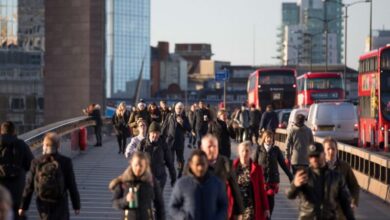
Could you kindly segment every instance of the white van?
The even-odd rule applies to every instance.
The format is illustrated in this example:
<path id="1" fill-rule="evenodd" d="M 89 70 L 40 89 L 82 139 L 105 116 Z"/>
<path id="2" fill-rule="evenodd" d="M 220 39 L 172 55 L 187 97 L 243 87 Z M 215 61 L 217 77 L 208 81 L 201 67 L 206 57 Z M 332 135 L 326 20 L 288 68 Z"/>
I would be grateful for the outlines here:
<path id="1" fill-rule="evenodd" d="M 296 108 L 298 109 L 293 109 L 291 112 L 288 120 L 287 131 L 289 131 L 292 127 L 295 121 L 296 115 L 301 114 L 305 116 L 307 118 L 309 112 L 309 108 Z"/>
<path id="2" fill-rule="evenodd" d="M 356 109 L 352 103 L 344 102 L 326 102 L 320 103 L 312 104 L 309 111 L 307 122 L 307 126 L 312 129 L 313 135 L 319 137 L 325 137 L 330 136 L 340 141 L 349 142 L 357 142 L 358 138 L 358 118 L 357 114 Z"/>

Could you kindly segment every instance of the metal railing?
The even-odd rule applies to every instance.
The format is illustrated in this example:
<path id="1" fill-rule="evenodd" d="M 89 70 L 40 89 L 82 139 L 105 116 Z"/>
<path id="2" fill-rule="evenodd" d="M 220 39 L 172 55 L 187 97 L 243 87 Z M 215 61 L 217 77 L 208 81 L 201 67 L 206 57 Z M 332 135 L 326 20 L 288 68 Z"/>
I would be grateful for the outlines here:
<path id="1" fill-rule="evenodd" d="M 383 152 L 372 152 L 366 149 L 360 148 L 340 142 L 338 142 L 338 152 L 339 158 L 349 163 L 352 168 L 361 188 L 377 196 L 385 201 L 390 203 L 390 157 Z M 275 136 L 275 141 L 276 145 L 280 147 L 284 151 L 286 150 L 286 146 L 287 132 L 285 129 L 277 129 Z M 315 137 L 315 142 L 322 143 L 324 140 L 324 138 Z"/>

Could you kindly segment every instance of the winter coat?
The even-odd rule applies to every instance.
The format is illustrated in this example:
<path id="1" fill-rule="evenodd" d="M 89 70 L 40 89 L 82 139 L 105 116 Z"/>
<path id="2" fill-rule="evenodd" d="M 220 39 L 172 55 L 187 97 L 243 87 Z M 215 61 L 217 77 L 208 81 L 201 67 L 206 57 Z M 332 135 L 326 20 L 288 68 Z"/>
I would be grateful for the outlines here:
<path id="1" fill-rule="evenodd" d="M 126 158 L 130 158 L 133 154 L 133 153 L 137 151 L 137 147 L 139 144 L 145 137 L 143 137 L 140 135 L 133 137 L 130 142 L 127 146 L 125 152 L 125 156 Z"/>
<path id="2" fill-rule="evenodd" d="M 128 123 L 130 128 L 132 128 L 132 132 L 133 136 L 137 136 L 138 134 L 137 124 L 137 120 L 141 118 L 148 124 L 146 125 L 150 125 L 151 121 L 151 119 L 149 113 L 145 108 L 144 110 L 140 111 L 138 110 L 131 113 L 130 118 Z"/>
<path id="3" fill-rule="evenodd" d="M 151 163 L 151 170 L 154 177 L 161 182 L 165 183 L 166 175 L 165 166 L 167 167 L 170 175 L 171 181 L 175 182 L 176 178 L 176 173 L 172 156 L 172 154 L 165 142 L 160 137 L 157 142 L 151 143 L 148 138 L 144 138 L 138 145 L 136 150 L 147 153 L 149 155 Z"/>
<path id="4" fill-rule="evenodd" d="M 150 173 L 146 173 L 140 177 L 136 177 L 129 167 L 122 175 L 112 180 L 109 185 L 109 189 L 113 192 L 113 206 L 117 209 L 123 210 L 128 212 L 127 217 L 133 220 L 154 220 L 153 216 L 154 208 L 155 210 L 155 215 L 157 220 L 164 220 L 165 216 L 164 203 L 159 185 Z M 129 202 L 126 201 L 126 197 L 129 191 L 129 187 L 137 187 L 138 203 L 138 208 L 134 209 L 129 209 Z"/>
<path id="5" fill-rule="evenodd" d="M 218 120 L 214 121 L 209 124 L 208 133 L 210 133 L 216 136 L 218 140 L 219 151 L 220 155 L 222 155 L 230 159 L 231 155 L 231 145 L 230 138 L 235 138 L 235 132 L 231 129 L 233 128 L 228 128 L 226 123 L 224 121 L 217 119 Z"/>
<path id="6" fill-rule="evenodd" d="M 224 183 L 217 177 L 208 172 L 204 177 L 202 183 L 191 174 L 185 176 L 178 180 L 173 189 L 169 204 L 170 219 L 175 220 L 226 220 L 227 216 L 227 200 Z"/>
<path id="7" fill-rule="evenodd" d="M 148 110 L 150 117 L 152 123 L 153 121 L 159 123 L 161 123 L 162 122 L 161 113 L 159 109 L 157 107 L 155 110 L 151 110 L 150 108 L 149 112 Z"/>
<path id="8" fill-rule="evenodd" d="M 172 113 L 171 112 L 169 109 L 165 109 L 165 110 L 160 108 L 161 116 L 161 123 L 163 124 L 168 116 Z"/>
<path id="9" fill-rule="evenodd" d="M 282 153 L 278 146 L 272 146 L 268 153 L 263 145 L 257 145 L 254 153 L 251 159 L 263 167 L 264 173 L 264 178 L 266 183 L 280 183 L 280 177 L 278 165 L 281 167 L 288 177 L 291 182 L 293 178 L 293 176 L 288 167 L 286 166 L 283 154 Z"/>
<path id="10" fill-rule="evenodd" d="M 17 177 L 13 178 L 0 178 L 0 185 L 1 185 L 8 189 L 12 197 L 12 202 L 13 200 L 15 210 L 17 209 L 21 201 L 22 196 L 25 183 L 26 172 L 30 170 L 31 161 L 32 161 L 34 157 L 28 145 L 24 141 L 19 139 L 13 135 L 0 135 L 0 148 L 7 147 L 12 147 L 15 151 L 16 156 L 14 160 L 15 165 L 20 168 L 20 173 Z"/>
<path id="11" fill-rule="evenodd" d="M 197 112 L 194 111 L 189 111 L 188 113 L 188 117 L 191 128 L 195 127 L 194 126 L 195 113 Z"/>
<path id="12" fill-rule="evenodd" d="M 336 219 L 337 206 L 340 205 L 347 219 L 354 219 L 353 213 L 350 205 L 351 203 L 351 198 L 343 177 L 340 173 L 336 172 L 325 167 L 320 169 L 321 176 L 318 176 L 311 168 L 307 168 L 306 172 L 308 176 L 308 183 L 296 188 L 293 182 L 287 192 L 287 197 L 290 199 L 294 199 L 298 196 L 300 200 L 299 207 L 299 219 L 304 220 L 320 219 L 323 220 L 331 220 Z M 323 177 L 323 182 L 320 181 Z"/>
<path id="13" fill-rule="evenodd" d="M 118 116 L 115 112 L 112 118 L 112 123 L 114 127 L 116 135 L 118 135 L 128 137 L 130 136 L 130 131 L 128 126 L 128 122 L 130 118 L 130 114 L 129 111 L 125 111 L 125 112 L 122 117 Z"/>
<path id="14" fill-rule="evenodd" d="M 253 128 L 258 128 L 260 124 L 261 118 L 262 114 L 261 116 L 261 111 L 260 111 L 257 109 L 253 110 L 251 110 L 250 113 L 249 118 L 250 116 L 250 126 L 255 127 Z"/>
<path id="15" fill-rule="evenodd" d="M 278 119 L 277 114 L 273 111 L 267 111 L 263 113 L 261 118 L 260 125 L 259 129 L 262 130 L 262 129 L 267 130 L 274 132 L 275 132 L 276 129 L 278 125 Z"/>
<path id="16" fill-rule="evenodd" d="M 207 109 L 200 109 L 196 110 L 194 118 L 193 130 L 197 132 L 201 132 L 206 133 L 208 128 L 208 123 L 210 122 L 211 118 L 211 114 L 209 110 Z"/>
<path id="17" fill-rule="evenodd" d="M 24 210 L 28 210 L 34 190 L 35 178 L 37 166 L 44 160 L 49 156 L 53 156 L 55 160 L 59 163 L 64 178 L 64 182 L 65 190 L 63 198 L 56 203 L 52 203 L 43 201 L 38 197 L 36 199 L 36 203 L 39 214 L 45 216 L 41 219 L 50 220 L 69 220 L 68 195 L 69 192 L 72 204 L 74 210 L 80 210 L 81 207 L 80 202 L 80 196 L 78 191 L 72 163 L 71 159 L 58 153 L 52 155 L 43 155 L 38 158 L 34 159 L 31 164 L 30 172 L 27 176 L 26 184 L 24 190 L 22 200 L 20 207 Z"/>
<path id="18" fill-rule="evenodd" d="M 314 141 L 312 131 L 306 126 L 299 127 L 295 125 L 288 131 L 288 133 L 286 141 L 286 148 L 287 152 L 286 153 L 287 157 L 291 162 L 292 165 L 307 165 L 308 163 L 307 150 L 309 145 L 315 142 Z"/>
<path id="19" fill-rule="evenodd" d="M 96 126 L 102 126 L 103 122 L 102 123 L 101 113 L 100 109 L 95 109 L 97 108 L 93 109 L 91 113 L 89 114 L 95 122 L 96 124 Z"/>
<path id="20" fill-rule="evenodd" d="M 210 172 L 220 178 L 226 185 L 226 191 L 228 199 L 228 219 L 235 215 L 241 215 L 244 211 L 244 207 L 240 191 L 238 185 L 236 181 L 236 177 L 232 169 L 231 163 L 230 163 L 229 159 L 225 157 L 220 155 L 215 163 L 209 166 Z"/>
<path id="21" fill-rule="evenodd" d="M 263 173 L 262 168 L 261 166 L 251 161 L 250 164 L 251 169 L 250 172 L 250 177 L 254 199 L 253 197 L 254 205 L 254 213 L 255 219 L 253 220 L 266 220 L 264 213 L 265 211 L 269 210 L 269 205 L 267 197 L 265 190 Z M 237 175 L 237 171 L 240 161 L 241 160 L 237 159 L 233 161 L 233 167 L 236 177 Z"/>
<path id="22" fill-rule="evenodd" d="M 165 140 L 169 149 L 182 149 L 184 148 L 185 136 L 186 132 L 191 132 L 191 128 L 188 119 L 184 114 L 180 115 L 180 116 L 183 120 L 183 124 L 182 125 L 178 123 L 176 119 L 179 116 L 175 113 L 171 113 L 168 117 L 162 127 L 161 131 L 165 138 Z"/>
<path id="23" fill-rule="evenodd" d="M 240 128 L 249 128 L 250 122 L 250 116 L 249 111 L 245 109 L 246 110 L 241 110 L 238 115 L 238 119 Z"/>

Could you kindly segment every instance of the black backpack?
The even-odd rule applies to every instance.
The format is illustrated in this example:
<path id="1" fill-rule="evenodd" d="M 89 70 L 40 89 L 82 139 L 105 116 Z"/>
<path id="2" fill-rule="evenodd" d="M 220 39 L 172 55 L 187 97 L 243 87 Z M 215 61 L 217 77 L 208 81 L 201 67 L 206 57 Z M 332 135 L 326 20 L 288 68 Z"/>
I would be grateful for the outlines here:
<path id="1" fill-rule="evenodd" d="M 62 199 L 65 193 L 65 185 L 64 176 L 59 163 L 56 161 L 52 155 L 46 157 L 38 164 L 37 164 L 34 183 L 36 193 L 39 199 L 43 201 L 55 203 Z"/>
<path id="2" fill-rule="evenodd" d="M 22 169 L 19 163 L 18 164 L 19 159 L 18 155 L 19 155 L 15 141 L 10 145 L 6 145 L 2 143 L 1 142 L 0 151 L 0 178 L 8 178 L 6 179 L 14 178 L 20 175 Z"/>

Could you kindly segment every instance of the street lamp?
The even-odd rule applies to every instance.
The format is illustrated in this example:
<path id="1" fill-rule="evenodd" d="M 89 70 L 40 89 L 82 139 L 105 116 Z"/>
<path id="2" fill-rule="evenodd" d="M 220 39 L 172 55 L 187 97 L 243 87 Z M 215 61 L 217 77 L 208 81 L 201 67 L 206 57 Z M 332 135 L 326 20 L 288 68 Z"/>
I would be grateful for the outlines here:
<path id="1" fill-rule="evenodd" d="M 369 48 L 371 51 L 371 37 L 372 39 L 371 33 L 372 27 L 371 29 L 372 15 L 372 0 L 362 0 L 345 4 L 342 3 L 337 1 L 325 0 L 332 3 L 334 3 L 339 4 L 344 7 L 345 11 L 344 22 L 344 74 L 343 72 L 344 78 L 344 88 L 346 88 L 346 82 L 347 62 L 347 45 L 348 35 L 347 37 L 348 31 L 348 26 L 347 28 L 348 22 L 348 8 L 351 6 L 362 3 L 366 3 L 370 2 L 370 8 L 371 6 L 370 13 L 370 31 Z"/>

